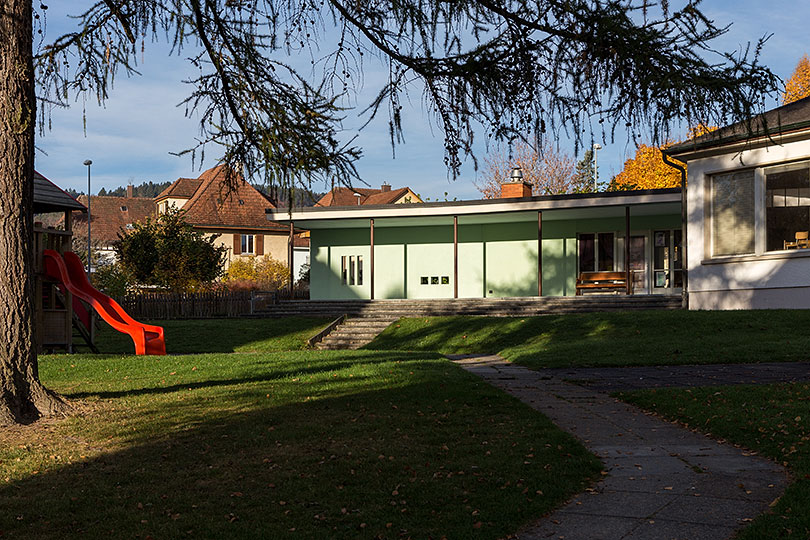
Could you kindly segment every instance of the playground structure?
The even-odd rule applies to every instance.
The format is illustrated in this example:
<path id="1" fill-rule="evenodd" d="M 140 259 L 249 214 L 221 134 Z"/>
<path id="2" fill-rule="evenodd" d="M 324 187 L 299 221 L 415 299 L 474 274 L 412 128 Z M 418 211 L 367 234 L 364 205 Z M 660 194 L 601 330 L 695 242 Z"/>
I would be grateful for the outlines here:
<path id="1" fill-rule="evenodd" d="M 112 299 L 92 287 L 85 272 L 83 262 L 71 251 L 72 241 L 72 214 L 74 210 L 87 211 L 85 207 L 44 177 L 35 173 L 34 213 L 64 212 L 64 230 L 44 226 L 40 223 L 34 223 L 35 285 L 35 307 L 36 349 L 38 353 L 56 349 L 73 352 L 73 329 L 76 329 L 93 352 L 98 352 L 94 344 L 95 312 L 116 330 L 130 335 L 135 345 L 136 354 L 166 355 L 163 328 L 144 324 L 134 320 Z"/>

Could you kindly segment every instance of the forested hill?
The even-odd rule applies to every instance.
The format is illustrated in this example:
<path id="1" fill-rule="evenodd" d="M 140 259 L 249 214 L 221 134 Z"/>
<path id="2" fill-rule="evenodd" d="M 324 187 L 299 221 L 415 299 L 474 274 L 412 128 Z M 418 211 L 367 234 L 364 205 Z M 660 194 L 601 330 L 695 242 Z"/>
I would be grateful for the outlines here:
<path id="1" fill-rule="evenodd" d="M 169 181 L 157 183 L 151 181 L 147 181 L 137 185 L 133 185 L 133 196 L 140 198 L 154 198 L 170 185 L 172 182 Z M 127 194 L 127 186 L 123 186 L 108 190 L 102 187 L 97 194 L 99 196 L 112 196 L 125 197 Z M 65 191 L 75 198 L 84 193 L 71 188 Z"/>

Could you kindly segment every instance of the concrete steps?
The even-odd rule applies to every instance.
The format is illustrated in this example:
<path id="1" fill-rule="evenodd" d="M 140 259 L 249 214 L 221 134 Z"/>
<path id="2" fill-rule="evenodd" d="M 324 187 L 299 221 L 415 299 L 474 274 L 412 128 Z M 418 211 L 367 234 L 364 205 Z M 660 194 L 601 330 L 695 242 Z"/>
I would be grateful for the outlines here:
<path id="1" fill-rule="evenodd" d="M 491 316 L 530 316 L 550 314 L 597 312 L 602 311 L 660 309 L 681 309 L 681 300 L 680 296 L 638 295 L 587 295 L 579 297 L 504 298 L 466 299 L 405 300 L 287 301 L 268 307 L 255 315 L 265 317 L 310 316 L 333 317 L 346 314 L 354 318 L 393 319 L 406 317 L 468 315 Z"/>
<path id="2" fill-rule="evenodd" d="M 349 349 L 357 349 L 371 341 L 393 322 L 399 319 L 397 317 L 361 317 L 363 318 L 347 319 L 315 346 L 317 349 L 326 350 Z"/>

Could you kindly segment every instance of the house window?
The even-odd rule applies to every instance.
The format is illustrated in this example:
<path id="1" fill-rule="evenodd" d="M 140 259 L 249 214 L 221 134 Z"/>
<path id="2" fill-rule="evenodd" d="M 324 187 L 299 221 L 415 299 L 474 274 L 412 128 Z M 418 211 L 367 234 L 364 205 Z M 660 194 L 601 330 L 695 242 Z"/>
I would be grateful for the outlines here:
<path id="1" fill-rule="evenodd" d="M 358 255 L 359 256 L 341 256 L 341 280 L 343 285 L 363 285 L 363 257 Z"/>
<path id="2" fill-rule="evenodd" d="M 810 231 L 810 171 L 807 164 L 765 169 L 765 179 L 766 251 L 774 251 L 788 249 L 810 249 L 808 238 Z"/>
<path id="3" fill-rule="evenodd" d="M 615 271 L 616 266 L 615 255 L 615 237 L 614 233 L 581 233 L 578 239 L 579 269 L 579 273 L 598 271 Z"/>
<path id="4" fill-rule="evenodd" d="M 254 247 L 254 235 L 249 235 L 241 234 L 241 254 L 255 254 Z"/>
<path id="5" fill-rule="evenodd" d="M 713 176 L 710 183 L 711 195 L 711 228 L 712 248 L 711 252 L 713 256 L 725 256 L 747 254 L 753 253 L 755 245 L 754 224 L 755 209 L 754 184 L 754 171 L 745 171 L 741 172 Z"/>

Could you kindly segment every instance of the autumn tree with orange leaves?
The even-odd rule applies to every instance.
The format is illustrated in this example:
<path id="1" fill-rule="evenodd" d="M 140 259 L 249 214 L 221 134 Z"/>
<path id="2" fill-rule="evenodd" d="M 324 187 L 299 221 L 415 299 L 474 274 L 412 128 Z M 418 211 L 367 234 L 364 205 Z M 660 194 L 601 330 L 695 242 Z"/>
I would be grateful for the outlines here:
<path id="1" fill-rule="evenodd" d="M 510 182 L 511 173 L 514 167 L 521 167 L 524 181 L 532 185 L 533 195 L 548 195 L 581 192 L 587 190 L 588 186 L 581 185 L 575 178 L 575 160 L 568 155 L 557 151 L 547 144 L 538 151 L 528 144 L 521 142 L 513 144 L 511 153 L 503 151 L 496 151 L 485 157 L 481 184 L 476 183 L 476 188 L 488 199 L 501 197 L 501 184 Z"/>
<path id="2" fill-rule="evenodd" d="M 810 96 L 810 60 L 805 53 L 799 61 L 793 73 L 786 83 L 785 90 L 782 97 L 782 104 L 785 105 L 797 101 L 806 97 Z"/>
<path id="3" fill-rule="evenodd" d="M 680 187 L 681 179 L 680 172 L 674 168 L 665 164 L 663 160 L 661 148 L 642 144 L 636 150 L 635 157 L 626 161 L 623 170 L 612 180 L 608 189 L 612 191 L 654 189 Z"/>
<path id="4" fill-rule="evenodd" d="M 662 154 L 662 150 L 674 144 L 674 142 L 669 142 L 659 147 L 642 144 L 639 145 L 633 158 L 627 160 L 621 173 L 613 178 L 608 188 L 609 191 L 660 189 L 681 187 L 681 176 L 678 170 L 664 163 Z M 700 124 L 689 129 L 687 139 L 692 139 L 716 131 L 717 127 Z M 680 161 L 670 158 L 674 161 L 684 166 Z"/>

